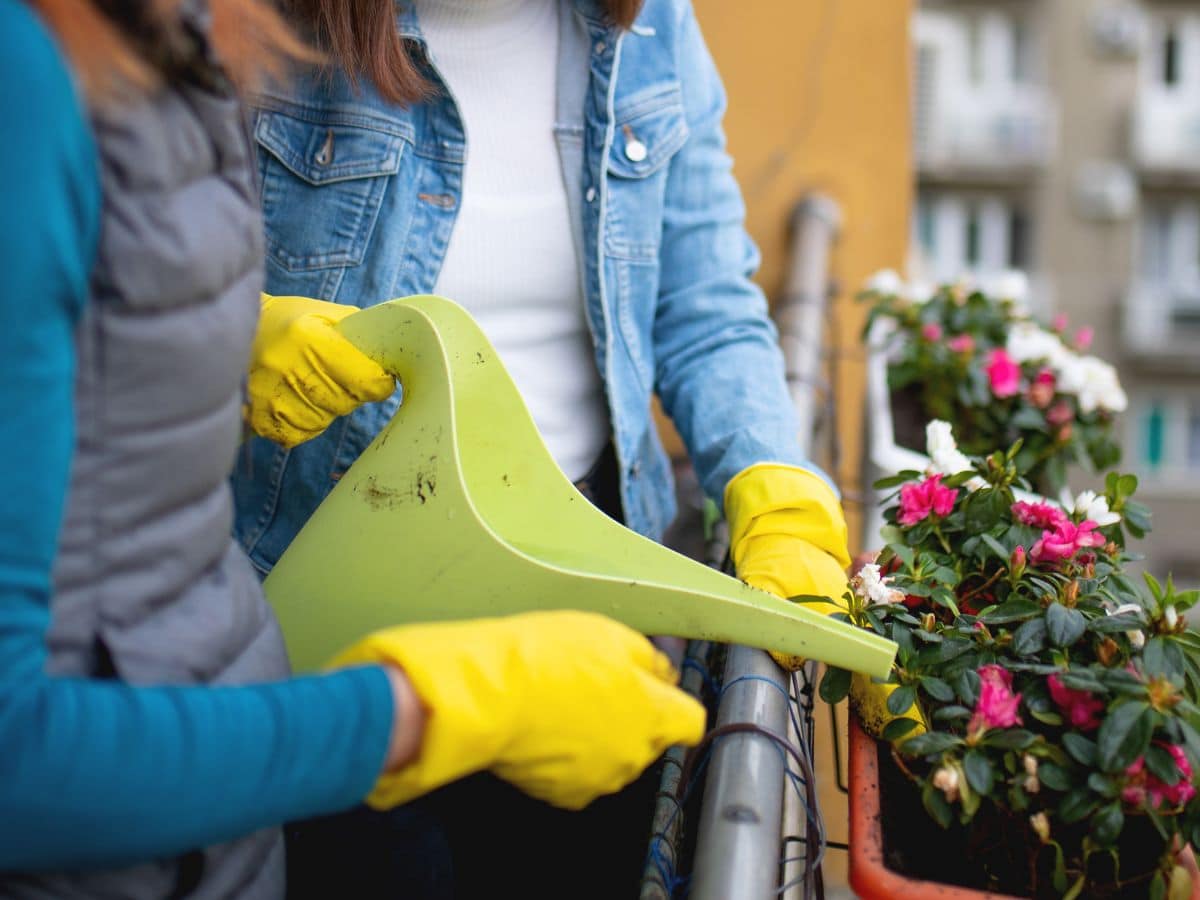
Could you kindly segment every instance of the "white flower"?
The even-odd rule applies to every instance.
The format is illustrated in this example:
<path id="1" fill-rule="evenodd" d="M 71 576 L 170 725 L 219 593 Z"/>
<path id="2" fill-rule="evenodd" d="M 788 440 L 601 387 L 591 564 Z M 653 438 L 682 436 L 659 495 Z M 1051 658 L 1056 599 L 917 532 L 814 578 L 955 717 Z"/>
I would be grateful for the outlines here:
<path id="1" fill-rule="evenodd" d="M 1085 519 L 1094 521 L 1100 527 L 1104 527 L 1121 522 L 1121 515 L 1110 511 L 1106 496 L 1098 495 L 1093 491 L 1085 490 L 1072 500 L 1069 490 L 1064 488 L 1061 495 L 1061 503 L 1067 511 L 1081 516 Z"/>
<path id="2" fill-rule="evenodd" d="M 1058 367 L 1068 352 L 1058 336 L 1046 330 L 1033 321 L 1022 321 L 1012 325 L 1006 343 L 1006 351 L 1016 362 L 1043 361 L 1053 367 Z"/>
<path id="3" fill-rule="evenodd" d="M 875 273 L 868 281 L 866 286 L 867 290 L 886 295 L 896 295 L 901 294 L 905 287 L 904 283 L 898 273 L 891 269 L 884 269 Z"/>
<path id="4" fill-rule="evenodd" d="M 898 293 L 903 299 L 907 300 L 915 305 L 920 305 L 928 302 L 935 293 L 935 289 L 932 285 L 921 282 L 914 282 L 903 285 Z"/>
<path id="5" fill-rule="evenodd" d="M 1115 367 L 1094 356 L 1079 356 L 1068 353 L 1060 363 L 1058 389 L 1066 393 L 1076 394 L 1080 411 L 1086 414 L 1092 412 L 1098 408 L 1113 412 L 1125 411 L 1127 404 L 1127 397 L 1120 384 Z"/>
<path id="6" fill-rule="evenodd" d="M 1030 292 L 1028 276 L 1024 272 L 1017 270 L 1008 270 L 987 279 L 986 291 L 999 299 L 1010 301 L 1015 309 L 1022 312 L 1026 309 Z"/>
<path id="7" fill-rule="evenodd" d="M 931 461 L 926 470 L 927 475 L 939 474 L 950 476 L 974 469 L 971 460 L 959 450 L 953 436 L 951 423 L 941 420 L 933 420 L 926 425 L 926 451 Z M 968 490 L 978 490 L 987 483 L 977 475 L 967 483 Z"/>
<path id="8" fill-rule="evenodd" d="M 1164 610 L 1164 620 L 1169 629 L 1174 629 L 1178 622 L 1178 612 L 1175 606 L 1171 605 L 1166 607 Z"/>
<path id="9" fill-rule="evenodd" d="M 856 594 L 860 597 L 869 600 L 871 605 L 884 605 L 902 602 L 904 597 L 903 593 L 889 586 L 887 578 L 882 576 L 880 567 L 873 563 L 862 566 L 851 582 Z"/>
<path id="10" fill-rule="evenodd" d="M 1031 816 L 1029 820 L 1032 828 L 1043 842 L 1048 841 L 1050 834 L 1050 826 L 1048 818 L 1043 810 Z"/>

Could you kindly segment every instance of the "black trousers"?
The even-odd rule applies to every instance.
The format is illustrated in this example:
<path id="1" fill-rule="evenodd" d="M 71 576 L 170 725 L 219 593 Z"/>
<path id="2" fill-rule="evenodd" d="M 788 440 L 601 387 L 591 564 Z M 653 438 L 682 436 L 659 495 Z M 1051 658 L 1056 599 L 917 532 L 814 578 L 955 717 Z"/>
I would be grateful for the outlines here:
<path id="1" fill-rule="evenodd" d="M 289 900 L 484 900 L 488 898 L 569 898 L 575 900 L 636 898 L 660 773 L 657 764 L 620 793 L 598 799 L 582 812 L 567 812 L 531 798 L 487 772 L 472 776 L 396 810 L 382 813 L 363 807 L 347 813 L 293 824 L 287 830 Z M 617 521 L 622 521 L 616 454 L 610 443 L 577 486 L 592 503 Z"/>

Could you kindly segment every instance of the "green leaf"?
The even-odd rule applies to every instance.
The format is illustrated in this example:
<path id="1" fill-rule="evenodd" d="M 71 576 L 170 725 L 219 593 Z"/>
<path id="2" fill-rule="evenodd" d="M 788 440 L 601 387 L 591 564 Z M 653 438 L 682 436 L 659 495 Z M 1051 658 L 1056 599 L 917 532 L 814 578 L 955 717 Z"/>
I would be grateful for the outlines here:
<path id="1" fill-rule="evenodd" d="M 1024 750 L 1035 742 L 1036 737 L 1033 733 L 1023 729 L 1010 728 L 1001 730 L 996 729 L 988 732 L 982 742 L 985 745 L 1002 749 Z"/>
<path id="2" fill-rule="evenodd" d="M 954 700 L 955 696 L 953 689 L 942 679 L 931 676 L 921 676 L 920 683 L 925 692 L 936 700 L 943 702 L 950 702 Z"/>
<path id="3" fill-rule="evenodd" d="M 1094 792 L 1107 799 L 1114 799 L 1120 795 L 1122 783 L 1117 776 L 1112 776 L 1097 772 L 1092 772 L 1087 779 L 1087 785 Z"/>
<path id="4" fill-rule="evenodd" d="M 965 755 L 963 763 L 968 783 L 976 792 L 982 795 L 990 794 L 995 776 L 993 764 L 985 754 L 973 748 Z"/>
<path id="5" fill-rule="evenodd" d="M 979 618 L 987 625 L 1004 624 L 1029 619 L 1030 617 L 1041 614 L 1042 608 L 1039 604 L 1027 599 L 1019 597 L 1013 597 Z"/>
<path id="6" fill-rule="evenodd" d="M 1034 656 L 1044 648 L 1048 632 L 1047 625 L 1045 618 L 1039 617 L 1025 622 L 1014 632 L 1011 647 L 1013 652 L 1019 656 Z"/>
<path id="7" fill-rule="evenodd" d="M 905 470 L 897 474 L 881 478 L 873 483 L 873 488 L 878 491 L 886 490 L 900 486 L 911 481 L 920 481 L 923 474 L 915 470 Z"/>
<path id="8" fill-rule="evenodd" d="M 1082 893 L 1087 881 L 1086 874 L 1079 876 L 1067 891 L 1062 895 L 1062 900 L 1076 900 Z"/>
<path id="9" fill-rule="evenodd" d="M 1075 643 L 1086 632 L 1087 622 L 1080 610 L 1067 607 L 1059 603 L 1052 603 L 1046 611 L 1045 619 L 1047 634 L 1051 642 L 1058 647 L 1067 647 Z"/>
<path id="10" fill-rule="evenodd" d="M 953 822 L 955 817 L 954 812 L 942 793 L 931 784 L 926 784 L 922 792 L 922 802 L 929 815 L 944 829 L 949 828 Z"/>
<path id="11" fill-rule="evenodd" d="M 888 696 L 886 703 L 888 710 L 894 715 L 902 715 L 912 707 L 916 698 L 916 689 L 911 685 L 901 685 Z"/>
<path id="12" fill-rule="evenodd" d="M 1008 550 L 989 534 L 984 533 L 980 535 L 983 542 L 990 548 L 997 558 L 1007 563 L 1011 552 Z"/>
<path id="13" fill-rule="evenodd" d="M 914 719 L 906 718 L 895 718 L 887 724 L 883 729 L 881 733 L 881 738 L 888 743 L 894 743 L 916 728 L 918 724 Z"/>
<path id="14" fill-rule="evenodd" d="M 1148 900 L 1165 900 L 1166 896 L 1166 883 L 1163 871 L 1158 871 L 1154 875 L 1150 883 L 1148 894 Z"/>
<path id="15" fill-rule="evenodd" d="M 903 544 L 889 544 L 889 548 L 897 558 L 901 560 L 907 570 L 910 571 L 914 568 L 914 560 L 915 558 L 913 549 Z"/>
<path id="16" fill-rule="evenodd" d="M 1044 724 L 1056 727 L 1062 725 L 1063 721 L 1061 714 L 1048 710 L 1031 708 L 1030 713 L 1036 720 Z"/>
<path id="17" fill-rule="evenodd" d="M 1111 846 L 1119 836 L 1124 824 L 1124 816 L 1120 802 L 1114 802 L 1101 807 L 1091 818 L 1091 832 L 1094 839 L 1102 846 Z"/>
<path id="18" fill-rule="evenodd" d="M 1115 772 L 1123 770 L 1145 751 L 1151 740 L 1153 721 L 1149 704 L 1141 701 L 1130 701 L 1121 704 L 1110 710 L 1097 732 L 1097 762 L 1102 771 Z"/>
<path id="19" fill-rule="evenodd" d="M 949 679 L 959 699 L 968 707 L 973 707 L 978 700 L 981 684 L 981 678 L 974 669 L 966 668 L 959 671 Z"/>
<path id="20" fill-rule="evenodd" d="M 1143 572 L 1143 578 L 1154 598 L 1161 603 L 1163 596 L 1163 591 L 1161 586 L 1157 579 L 1149 572 Z"/>
<path id="21" fill-rule="evenodd" d="M 1080 821 L 1089 815 L 1097 807 L 1098 802 L 1086 787 L 1080 787 L 1073 790 L 1067 794 L 1058 808 L 1058 816 L 1064 823 L 1069 824 Z"/>
<path id="22" fill-rule="evenodd" d="M 1138 484 L 1138 480 L 1136 476 L 1132 474 L 1124 474 L 1119 477 L 1117 486 L 1120 498 L 1123 499 L 1132 495 L 1136 492 Z"/>
<path id="23" fill-rule="evenodd" d="M 1052 762 L 1042 760 L 1038 767 L 1038 779 L 1045 786 L 1053 790 L 1064 792 L 1070 789 L 1073 785 L 1070 775 L 1066 769 Z"/>
<path id="24" fill-rule="evenodd" d="M 957 720 L 958 719 L 967 718 L 972 714 L 972 710 L 964 706 L 958 705 L 949 705 L 941 708 L 935 711 L 932 715 L 933 720 L 937 722 Z"/>
<path id="25" fill-rule="evenodd" d="M 1174 785 L 1180 780 L 1181 774 L 1171 754 L 1162 746 L 1158 744 L 1151 744 L 1147 749 L 1144 757 L 1146 765 L 1152 774 L 1168 785 Z"/>
<path id="26" fill-rule="evenodd" d="M 945 732 L 927 732 L 908 739 L 900 748 L 901 752 L 910 756 L 928 756 L 933 754 L 942 753 L 957 746 L 961 746 L 963 742 L 961 738 Z"/>
<path id="27" fill-rule="evenodd" d="M 1062 735 L 1062 743 L 1068 754 L 1082 765 L 1090 768 L 1096 764 L 1096 746 L 1093 741 L 1077 733 L 1068 732 Z"/>
<path id="28" fill-rule="evenodd" d="M 831 705 L 841 702 L 848 694 L 850 689 L 852 674 L 847 670 L 830 666 L 825 669 L 819 688 L 819 694 L 822 700 Z"/>

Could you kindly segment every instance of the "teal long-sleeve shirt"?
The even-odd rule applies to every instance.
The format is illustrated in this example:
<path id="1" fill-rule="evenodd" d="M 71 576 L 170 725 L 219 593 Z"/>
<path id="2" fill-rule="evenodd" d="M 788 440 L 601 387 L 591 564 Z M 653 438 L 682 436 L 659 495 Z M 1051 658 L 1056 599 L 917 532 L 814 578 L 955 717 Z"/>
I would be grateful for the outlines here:
<path id="1" fill-rule="evenodd" d="M 368 792 L 382 764 L 391 728 L 392 701 L 386 675 L 376 667 L 247 687 L 129 687 L 117 682 L 47 676 L 45 635 L 50 619 L 51 573 L 65 500 L 73 443 L 74 325 L 85 303 L 102 201 L 95 148 L 63 57 L 41 23 L 21 0 L 0 0 L 0 167 L 4 180 L 0 210 L 0 593 L 0 871 L 109 866 L 175 855 L 285 821 L 350 807 Z"/>

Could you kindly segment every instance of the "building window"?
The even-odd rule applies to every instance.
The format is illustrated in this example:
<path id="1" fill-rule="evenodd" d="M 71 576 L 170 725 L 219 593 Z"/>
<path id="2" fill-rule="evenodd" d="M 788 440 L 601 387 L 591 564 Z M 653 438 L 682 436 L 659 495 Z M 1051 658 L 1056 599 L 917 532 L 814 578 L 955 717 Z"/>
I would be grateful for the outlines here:
<path id="1" fill-rule="evenodd" d="M 1186 446 L 1187 464 L 1189 470 L 1200 471 L 1200 403 L 1194 401 L 1190 408 L 1188 417 Z"/>
<path id="2" fill-rule="evenodd" d="M 1161 78 L 1164 85 L 1171 87 L 1178 85 L 1180 81 L 1180 45 L 1177 27 L 1170 23 L 1165 29 L 1162 42 L 1162 61 Z"/>
<path id="3" fill-rule="evenodd" d="M 1009 232 L 1008 263 L 1010 268 L 1024 270 L 1029 267 L 1029 226 L 1027 217 L 1024 212 L 1019 209 L 1012 209 L 1009 219 Z"/>
<path id="4" fill-rule="evenodd" d="M 961 194 L 953 191 L 925 190 L 919 194 L 914 215 L 913 231 L 919 269 L 914 276 L 938 282 L 950 282 L 964 277 L 989 278 L 1016 268 L 1026 269 L 1030 266 L 1029 216 L 1013 199 L 1000 195 Z"/>
<path id="5" fill-rule="evenodd" d="M 1135 411 L 1129 418 L 1128 446 L 1134 450 L 1136 455 L 1135 464 L 1142 474 L 1160 483 L 1179 481 L 1200 485 L 1200 397 L 1191 392 L 1169 391 L 1134 398 L 1131 409 Z"/>
<path id="6" fill-rule="evenodd" d="M 1168 315 L 1179 324 L 1193 325 L 1200 314 L 1200 199 L 1194 200 L 1148 200 L 1145 205 L 1141 232 L 1140 269 L 1148 299 L 1167 311 Z"/>
<path id="7" fill-rule="evenodd" d="M 1163 405 L 1159 402 L 1153 402 L 1145 413 L 1145 421 L 1143 433 L 1143 465 L 1150 470 L 1157 470 L 1161 468 L 1164 460 L 1165 450 L 1166 418 Z"/>

